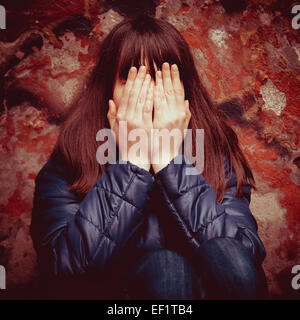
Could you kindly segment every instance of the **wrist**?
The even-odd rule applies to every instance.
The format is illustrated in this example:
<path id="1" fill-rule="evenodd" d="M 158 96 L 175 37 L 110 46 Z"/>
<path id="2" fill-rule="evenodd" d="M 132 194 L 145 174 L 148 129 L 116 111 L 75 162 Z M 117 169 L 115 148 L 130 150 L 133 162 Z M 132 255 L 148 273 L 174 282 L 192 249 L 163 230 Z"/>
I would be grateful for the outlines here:
<path id="1" fill-rule="evenodd" d="M 120 157 L 121 155 L 120 159 L 123 161 L 126 161 L 131 163 L 147 171 L 150 171 L 151 165 L 148 159 L 147 159 L 143 157 L 135 157 L 124 152 L 123 154 L 121 151 Z"/>
<path id="2" fill-rule="evenodd" d="M 157 156 L 153 156 L 151 165 L 155 174 L 161 170 L 169 164 L 179 153 L 175 153 L 170 155 L 161 157 Z"/>
<path id="3" fill-rule="evenodd" d="M 135 163 L 130 161 L 130 162 L 139 167 L 149 172 L 151 167 L 151 166 L 150 164 L 138 163 L 140 162 Z"/>
<path id="4" fill-rule="evenodd" d="M 121 159 L 129 162 L 149 172 L 151 167 L 150 163 L 146 161 L 141 161 L 138 159 L 132 158 L 128 157 L 130 158 L 123 159 Z"/>
<path id="5" fill-rule="evenodd" d="M 157 165 L 152 164 L 152 167 L 155 174 L 161 170 L 168 165 L 168 163 L 164 163 L 162 164 L 155 164 Z"/>

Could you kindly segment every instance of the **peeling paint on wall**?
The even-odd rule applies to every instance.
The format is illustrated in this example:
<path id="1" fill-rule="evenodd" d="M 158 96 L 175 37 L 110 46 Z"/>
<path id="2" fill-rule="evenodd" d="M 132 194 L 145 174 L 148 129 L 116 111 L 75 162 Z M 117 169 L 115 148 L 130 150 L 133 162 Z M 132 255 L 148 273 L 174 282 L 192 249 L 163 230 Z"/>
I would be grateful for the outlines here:
<path id="1" fill-rule="evenodd" d="M 262 85 L 261 88 L 260 92 L 262 95 L 263 99 L 265 103 L 264 108 L 267 110 L 271 110 L 277 114 L 279 116 L 284 108 L 286 107 L 286 97 L 284 93 L 284 92 L 279 91 L 278 89 L 269 78 L 266 83 L 266 84 Z"/>
<path id="2" fill-rule="evenodd" d="M 218 29 L 212 29 L 209 31 L 209 35 L 210 39 L 214 42 L 214 44 L 220 48 L 227 49 L 228 47 L 227 43 L 226 45 L 226 40 L 230 37 L 232 36 L 226 32 L 226 31 Z"/>

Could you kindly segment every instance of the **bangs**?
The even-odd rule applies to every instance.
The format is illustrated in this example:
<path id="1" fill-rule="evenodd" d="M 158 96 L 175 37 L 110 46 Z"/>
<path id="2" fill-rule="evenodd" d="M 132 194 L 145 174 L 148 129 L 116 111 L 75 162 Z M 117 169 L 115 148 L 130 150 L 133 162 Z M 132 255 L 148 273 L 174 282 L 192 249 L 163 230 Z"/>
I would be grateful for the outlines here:
<path id="1" fill-rule="evenodd" d="M 141 65 L 148 65 L 150 74 L 153 79 L 155 79 L 155 63 L 158 70 L 161 70 L 163 62 L 167 62 L 170 64 L 176 63 L 180 71 L 181 68 L 181 58 L 176 45 L 175 45 L 174 41 L 166 41 L 166 38 L 162 39 L 158 34 L 148 33 L 142 35 L 132 32 L 123 42 L 121 45 L 121 51 L 119 61 L 119 78 L 122 80 L 127 80 L 129 69 L 134 65 L 138 70 Z"/>

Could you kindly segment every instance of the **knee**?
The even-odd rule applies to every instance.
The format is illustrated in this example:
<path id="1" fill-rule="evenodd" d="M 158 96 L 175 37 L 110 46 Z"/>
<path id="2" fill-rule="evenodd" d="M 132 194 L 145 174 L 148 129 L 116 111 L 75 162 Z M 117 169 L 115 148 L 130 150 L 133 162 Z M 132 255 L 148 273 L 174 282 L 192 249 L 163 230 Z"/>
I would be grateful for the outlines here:
<path id="1" fill-rule="evenodd" d="M 232 294 L 242 298 L 267 298 L 267 284 L 265 275 L 261 265 L 255 263 L 250 250 L 239 241 L 232 238 L 214 238 L 203 244 L 196 252 L 193 259 L 197 265 L 197 267 L 210 283 L 207 283 L 207 287 L 213 285 L 215 288 L 219 286 L 219 292 L 222 292 L 221 287 Z"/>
<path id="2" fill-rule="evenodd" d="M 209 240 L 202 244 L 194 254 L 193 259 L 201 259 L 203 264 L 208 263 L 217 267 L 231 266 L 236 271 L 247 274 L 249 270 L 255 268 L 255 263 L 252 257 L 250 250 L 246 247 L 239 241 L 233 238 L 230 238 L 214 238 Z"/>
<path id="3" fill-rule="evenodd" d="M 128 295 L 134 298 L 157 299 L 190 299 L 201 296 L 202 292 L 200 286 L 196 287 L 195 282 L 196 274 L 187 259 L 176 252 L 170 250 L 163 249 L 152 251 L 146 254 L 134 269 L 129 278 L 127 283 Z"/>
<path id="4" fill-rule="evenodd" d="M 134 271 L 135 277 L 139 277 L 140 276 L 144 278 L 146 274 L 151 278 L 164 278 L 169 277 L 172 275 L 178 277 L 184 276 L 184 272 L 188 267 L 188 261 L 182 256 L 178 253 L 174 251 L 165 249 L 161 249 L 159 250 L 151 251 L 144 256 L 137 265 Z"/>
<path id="5" fill-rule="evenodd" d="M 186 258 L 185 258 L 181 255 L 175 251 L 166 249 L 161 249 L 157 250 L 151 251 L 144 255 L 144 257 L 142 258 L 140 263 L 143 264 L 151 262 L 155 262 L 153 263 L 158 264 L 161 266 L 168 266 L 176 264 L 183 264 L 187 262 Z"/>

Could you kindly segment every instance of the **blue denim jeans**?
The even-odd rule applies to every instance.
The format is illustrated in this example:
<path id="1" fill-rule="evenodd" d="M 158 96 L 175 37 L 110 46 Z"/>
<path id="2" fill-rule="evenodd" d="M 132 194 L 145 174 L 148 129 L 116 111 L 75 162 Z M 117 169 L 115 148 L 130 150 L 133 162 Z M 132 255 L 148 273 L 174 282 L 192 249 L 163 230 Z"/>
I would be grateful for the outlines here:
<path id="1" fill-rule="evenodd" d="M 190 260 L 173 251 L 163 249 L 147 253 L 131 271 L 125 283 L 124 291 L 128 299 L 152 299 L 167 300 L 171 299 L 186 300 L 215 299 L 268 299 L 268 293 L 267 282 L 262 266 L 255 263 L 249 250 L 240 242 L 232 238 L 214 238 L 201 245 Z"/>

